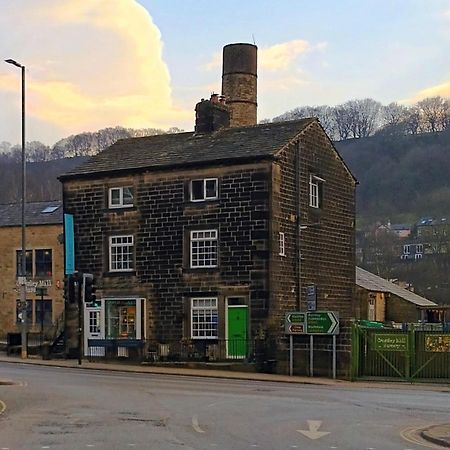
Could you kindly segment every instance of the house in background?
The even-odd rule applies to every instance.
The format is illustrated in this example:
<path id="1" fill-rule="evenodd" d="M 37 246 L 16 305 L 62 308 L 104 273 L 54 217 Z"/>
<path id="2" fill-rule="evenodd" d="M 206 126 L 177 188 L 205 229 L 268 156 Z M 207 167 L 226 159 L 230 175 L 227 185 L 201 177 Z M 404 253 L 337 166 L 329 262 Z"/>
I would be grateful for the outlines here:
<path id="1" fill-rule="evenodd" d="M 63 295 L 64 264 L 63 259 L 64 250 L 61 240 L 63 229 L 63 214 L 62 201 L 49 201 L 47 202 L 31 202 L 26 204 L 25 214 L 26 232 L 26 266 L 27 288 L 27 317 L 28 331 L 39 333 L 42 329 L 47 333 L 62 316 L 64 308 Z M 22 236 L 21 203 L 0 205 L 0 271 L 2 278 L 0 289 L 1 306 L 0 311 L 0 339 L 5 342 L 7 333 L 21 332 L 21 323 L 19 315 L 19 292 L 17 282 L 17 277 L 20 272 Z M 36 293 L 36 287 L 46 287 L 46 294 L 42 297 Z"/>
<path id="2" fill-rule="evenodd" d="M 353 294 L 355 278 L 354 248 L 355 180 L 316 118 L 256 126 L 256 47 L 248 44 L 233 44 L 225 47 L 221 97 L 214 95 L 196 105 L 195 132 L 127 139 L 119 141 L 78 168 L 62 176 L 64 199 L 64 212 L 74 217 L 76 270 L 95 274 L 99 305 L 85 307 L 85 345 L 95 336 L 97 346 L 114 342 L 116 355 L 126 356 L 134 345 L 145 345 L 145 351 L 153 351 L 154 342 L 165 356 L 180 357 L 181 345 L 186 344 L 193 354 L 218 355 L 225 359 L 245 359 L 249 357 L 253 340 L 258 337 L 271 343 L 269 356 L 278 360 L 278 370 L 285 373 L 287 356 L 284 320 L 286 312 L 307 309 L 306 288 L 316 286 L 317 309 L 336 311 L 340 314 L 342 332 L 338 339 L 338 361 L 342 373 L 347 371 L 350 357 L 349 326 L 354 314 Z M 327 342 L 323 344 L 323 358 L 329 359 Z M 294 368 L 298 373 L 305 369 L 299 365 Z M 296 337 L 297 345 L 307 341 Z"/>
<path id="3" fill-rule="evenodd" d="M 357 266 L 356 271 L 356 296 L 359 307 L 359 319 L 383 322 L 412 323 L 426 320 L 428 316 L 427 311 L 437 307 L 436 303 L 414 293 Z"/>

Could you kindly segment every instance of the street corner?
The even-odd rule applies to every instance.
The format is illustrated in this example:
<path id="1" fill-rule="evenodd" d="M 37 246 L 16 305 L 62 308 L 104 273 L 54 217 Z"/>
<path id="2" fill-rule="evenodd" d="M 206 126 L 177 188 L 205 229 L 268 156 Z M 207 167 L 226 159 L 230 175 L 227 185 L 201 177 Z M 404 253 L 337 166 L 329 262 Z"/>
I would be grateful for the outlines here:
<path id="1" fill-rule="evenodd" d="M 442 447 L 446 448 L 450 448 L 450 422 L 445 424 L 434 425 L 425 429 L 420 432 L 421 437 L 427 441 Z"/>

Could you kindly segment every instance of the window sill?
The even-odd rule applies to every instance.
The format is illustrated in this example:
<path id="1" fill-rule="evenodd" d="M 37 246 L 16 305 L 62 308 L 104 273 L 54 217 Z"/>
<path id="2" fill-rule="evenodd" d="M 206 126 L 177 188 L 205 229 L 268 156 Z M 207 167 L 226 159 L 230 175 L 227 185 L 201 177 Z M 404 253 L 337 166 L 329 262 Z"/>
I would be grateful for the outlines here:
<path id="1" fill-rule="evenodd" d="M 183 268 L 182 271 L 183 273 L 190 274 L 197 274 L 214 273 L 219 272 L 220 269 L 217 265 L 216 267 L 206 268 Z"/>
<path id="2" fill-rule="evenodd" d="M 136 276 L 136 271 L 134 270 L 130 271 L 116 271 L 110 272 L 112 271 L 105 272 L 103 273 L 103 277 L 107 277 L 111 278 L 118 277 L 129 277 Z"/>
<path id="3" fill-rule="evenodd" d="M 122 213 L 130 211 L 137 211 L 137 207 L 133 205 L 134 206 L 128 206 L 114 207 L 110 207 L 103 209 L 103 212 L 106 213 Z"/>

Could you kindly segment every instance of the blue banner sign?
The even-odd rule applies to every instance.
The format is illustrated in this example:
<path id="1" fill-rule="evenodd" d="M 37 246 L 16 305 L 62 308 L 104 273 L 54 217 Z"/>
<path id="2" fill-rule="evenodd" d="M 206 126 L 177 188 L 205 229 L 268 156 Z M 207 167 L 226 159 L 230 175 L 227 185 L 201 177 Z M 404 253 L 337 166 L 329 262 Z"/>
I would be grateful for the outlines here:
<path id="1" fill-rule="evenodd" d="M 69 214 L 64 214 L 64 230 L 65 252 L 65 274 L 67 275 L 71 274 L 75 272 L 75 256 L 74 233 L 74 224 L 73 215 Z"/>

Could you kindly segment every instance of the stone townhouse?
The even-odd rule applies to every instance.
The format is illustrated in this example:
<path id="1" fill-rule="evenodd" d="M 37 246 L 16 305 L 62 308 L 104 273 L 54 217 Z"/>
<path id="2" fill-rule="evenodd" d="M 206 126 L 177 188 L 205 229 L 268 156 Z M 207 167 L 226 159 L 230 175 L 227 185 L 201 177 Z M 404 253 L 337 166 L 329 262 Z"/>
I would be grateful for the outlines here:
<path id="1" fill-rule="evenodd" d="M 64 308 L 63 295 L 63 288 L 64 270 L 62 236 L 63 230 L 62 202 L 57 200 L 52 202 L 31 202 L 26 204 L 25 212 L 26 234 L 26 265 L 27 287 L 27 323 L 29 332 L 40 334 L 41 329 L 46 333 L 53 333 L 53 328 L 62 317 Z M 0 205 L 0 271 L 1 275 L 0 288 L 0 340 L 5 341 L 8 333 L 20 333 L 21 327 L 19 301 L 20 296 L 17 278 L 20 273 L 22 236 L 21 225 L 21 203 Z M 37 287 L 43 287 L 47 290 L 43 296 L 36 292 Z"/>
<path id="2" fill-rule="evenodd" d="M 121 140 L 61 178 L 64 194 L 64 211 L 74 218 L 76 270 L 95 274 L 100 306 L 85 310 L 85 336 L 119 340 L 124 346 L 127 339 L 164 344 L 165 354 L 176 353 L 176 342 L 188 342 L 195 348 L 219 349 L 224 358 L 248 357 L 249 348 L 245 342 L 259 336 L 271 344 L 271 356 L 279 360 L 281 372 L 285 361 L 284 314 L 289 311 L 306 309 L 306 287 L 316 285 L 318 309 L 339 311 L 343 331 L 353 316 L 353 291 L 355 279 L 354 244 L 354 200 L 355 180 L 317 120 L 312 118 L 295 121 L 256 125 L 256 47 L 248 44 L 233 44 L 225 47 L 221 98 L 216 95 L 197 104 L 195 130 L 191 132 Z M 342 332 L 340 362 L 345 367 L 349 350 L 346 334 Z"/>

